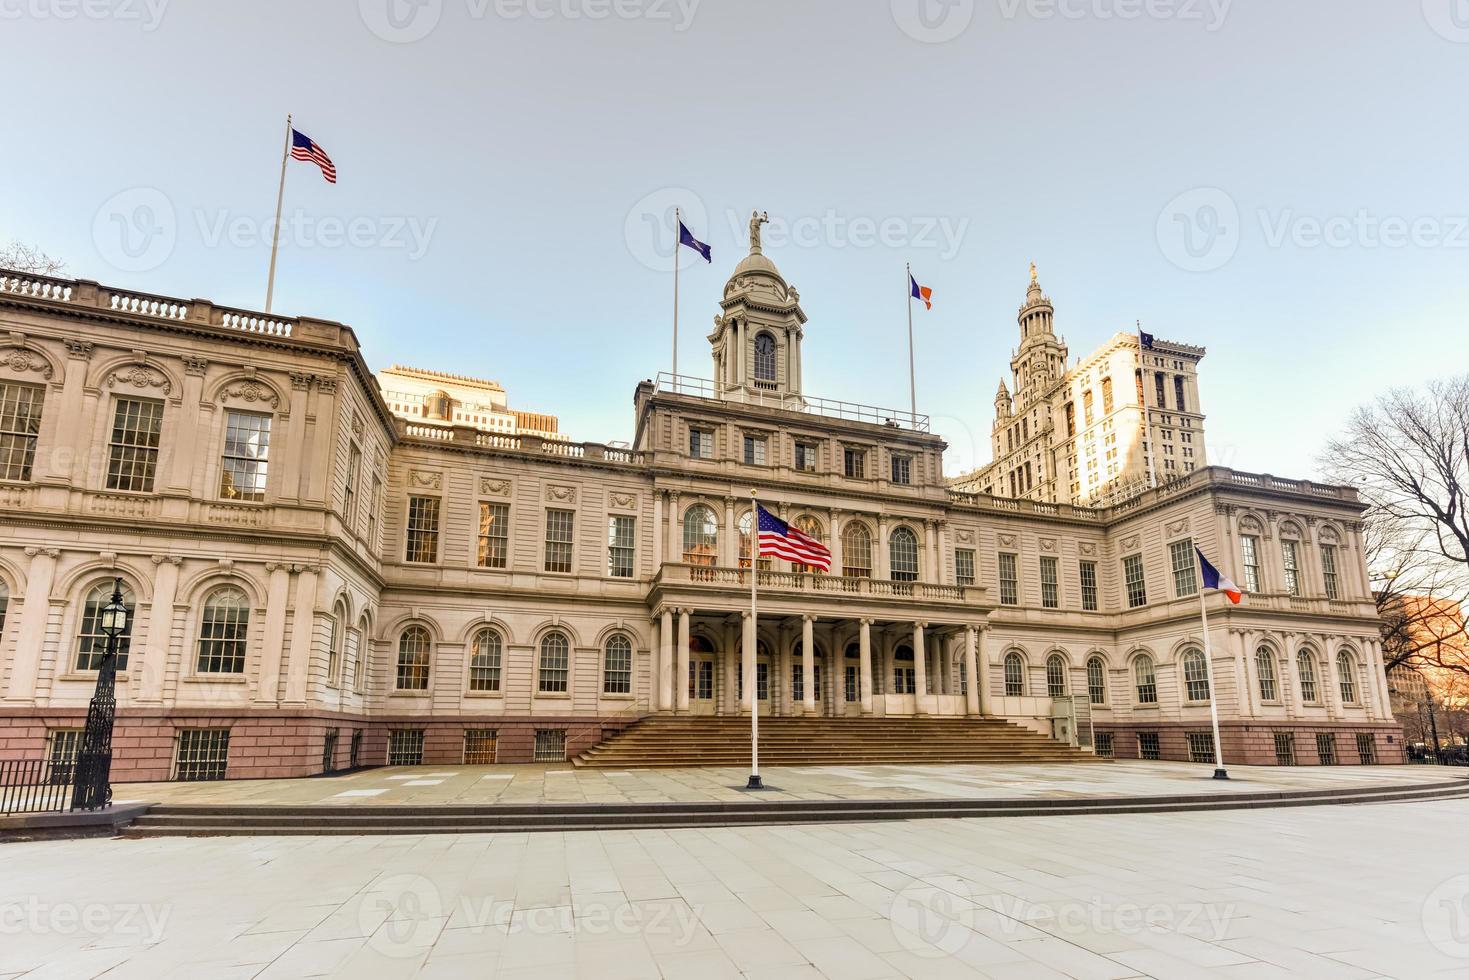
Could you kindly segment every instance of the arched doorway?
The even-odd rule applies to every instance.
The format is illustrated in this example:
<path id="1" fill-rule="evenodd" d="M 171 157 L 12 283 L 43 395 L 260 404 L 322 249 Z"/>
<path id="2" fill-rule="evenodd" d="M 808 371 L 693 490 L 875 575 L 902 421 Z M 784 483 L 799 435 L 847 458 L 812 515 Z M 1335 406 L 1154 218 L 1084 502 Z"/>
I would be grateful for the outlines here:
<path id="1" fill-rule="evenodd" d="M 713 642 L 701 635 L 695 634 L 690 637 L 689 675 L 688 681 L 690 713 L 710 715 L 716 713 L 717 699 L 717 655 Z"/>
<path id="2" fill-rule="evenodd" d="M 906 644 L 900 644 L 893 652 L 893 694 L 912 695 L 916 693 L 916 678 L 914 662 L 914 653 L 912 647 Z"/>

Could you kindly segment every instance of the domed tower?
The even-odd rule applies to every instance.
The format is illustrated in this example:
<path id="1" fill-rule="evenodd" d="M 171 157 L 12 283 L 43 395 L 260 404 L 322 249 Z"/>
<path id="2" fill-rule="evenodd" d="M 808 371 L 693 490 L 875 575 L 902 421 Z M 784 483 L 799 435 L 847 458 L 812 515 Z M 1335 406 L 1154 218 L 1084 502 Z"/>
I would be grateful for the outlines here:
<path id="1" fill-rule="evenodd" d="M 712 347 L 714 375 L 720 396 L 738 401 L 797 402 L 801 400 L 801 343 L 806 316 L 800 307 L 798 291 L 787 283 L 773 262 L 762 253 L 761 228 L 769 216 L 756 211 L 750 220 L 750 252 L 737 266 L 724 288 L 720 314 L 715 317 L 714 329 L 708 338 Z"/>
<path id="2" fill-rule="evenodd" d="M 1022 411 L 1033 402 L 1043 397 L 1064 375 L 1068 352 L 1065 344 L 1054 334 L 1054 307 L 1039 285 L 1036 266 L 1033 262 L 1030 267 L 1031 277 L 1024 304 L 1020 307 L 1017 318 L 1022 341 L 1011 361 L 1015 384 L 1014 411 Z"/>

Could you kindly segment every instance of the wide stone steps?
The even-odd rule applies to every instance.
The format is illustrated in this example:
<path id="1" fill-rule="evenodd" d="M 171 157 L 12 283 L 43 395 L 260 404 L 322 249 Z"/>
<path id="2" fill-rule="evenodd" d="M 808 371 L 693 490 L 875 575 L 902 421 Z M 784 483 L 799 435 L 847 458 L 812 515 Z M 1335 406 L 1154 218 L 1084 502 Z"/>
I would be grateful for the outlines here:
<path id="1" fill-rule="evenodd" d="M 1232 790 L 1213 793 L 1134 798 L 853 800 L 769 801 L 753 796 L 748 802 L 398 806 L 368 805 L 264 806 L 232 805 L 156 805 L 123 831 L 123 837 L 455 834 L 602 830 L 885 821 L 923 819 L 1194 812 L 1201 811 L 1338 804 L 1375 804 L 1469 797 L 1469 779 L 1423 784 L 1310 791 L 1243 792 Z M 743 774 L 733 770 L 732 781 Z"/>
<path id="2" fill-rule="evenodd" d="M 772 765 L 854 765 L 898 762 L 992 764 L 1098 761 L 1094 755 L 1000 719 L 932 718 L 860 718 L 778 717 L 759 720 L 761 763 Z M 577 767 L 608 768 L 691 767 L 749 764 L 750 754 L 750 722 L 748 718 L 720 717 L 654 716 L 641 721 L 589 749 L 572 760 Z"/>

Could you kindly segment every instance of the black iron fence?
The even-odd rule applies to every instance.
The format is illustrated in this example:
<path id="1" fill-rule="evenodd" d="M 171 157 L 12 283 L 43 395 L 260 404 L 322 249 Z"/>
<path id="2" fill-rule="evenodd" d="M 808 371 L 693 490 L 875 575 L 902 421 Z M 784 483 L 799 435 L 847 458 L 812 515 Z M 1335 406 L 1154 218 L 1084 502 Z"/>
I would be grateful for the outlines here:
<path id="1" fill-rule="evenodd" d="M 0 760 L 0 815 L 27 813 L 61 812 L 72 808 L 72 793 L 75 767 L 71 764 L 57 764 L 45 759 L 32 760 Z"/>

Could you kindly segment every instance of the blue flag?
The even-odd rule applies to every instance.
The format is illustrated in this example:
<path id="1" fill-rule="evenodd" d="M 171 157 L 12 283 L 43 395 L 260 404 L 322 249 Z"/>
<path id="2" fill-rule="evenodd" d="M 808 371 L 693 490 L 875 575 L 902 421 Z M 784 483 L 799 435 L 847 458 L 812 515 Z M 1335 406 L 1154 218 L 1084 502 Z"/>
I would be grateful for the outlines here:
<path id="1" fill-rule="evenodd" d="M 1154 334 L 1144 332 L 1140 332 L 1139 336 L 1141 346 L 1145 349 L 1152 349 L 1154 344 Z"/>
<path id="2" fill-rule="evenodd" d="M 707 262 L 712 263 L 712 251 L 710 246 L 699 241 L 693 236 L 680 219 L 679 224 L 679 245 L 688 247 L 699 253 Z"/>

